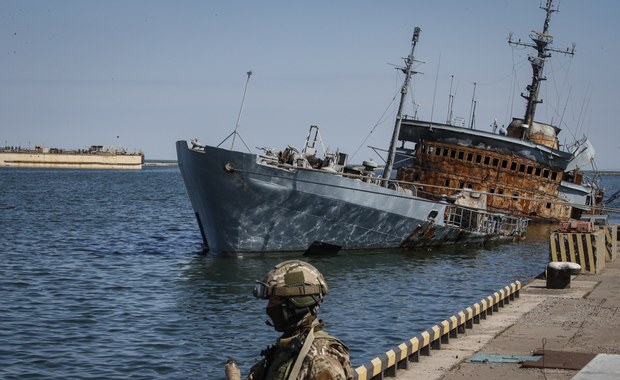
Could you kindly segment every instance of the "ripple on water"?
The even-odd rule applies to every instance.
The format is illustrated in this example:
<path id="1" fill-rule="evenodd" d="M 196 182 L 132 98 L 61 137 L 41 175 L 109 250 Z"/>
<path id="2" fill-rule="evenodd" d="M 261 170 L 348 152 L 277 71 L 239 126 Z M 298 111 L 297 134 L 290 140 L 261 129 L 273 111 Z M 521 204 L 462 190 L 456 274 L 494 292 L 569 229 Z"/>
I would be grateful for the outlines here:
<path id="1" fill-rule="evenodd" d="M 244 373 L 259 358 L 259 352 L 274 341 L 278 334 L 265 324 L 265 302 L 252 298 L 252 287 L 277 261 L 299 256 L 251 257 L 236 260 L 202 255 L 200 237 L 178 168 L 131 172 L 116 171 L 0 170 L 4 192 L 0 198 L 0 235 L 3 241 L 0 264 L 0 377 L 8 379 L 91 378 L 114 379 L 152 379 L 223 378 L 223 365 L 228 357 L 236 357 Z M 524 281 L 540 273 L 548 256 L 544 231 L 538 239 L 497 247 L 429 252 L 401 253 L 381 251 L 368 254 L 307 259 L 324 273 L 331 289 L 319 311 L 329 331 L 350 346 L 353 364 L 358 365 L 391 348 L 517 279 Z"/>

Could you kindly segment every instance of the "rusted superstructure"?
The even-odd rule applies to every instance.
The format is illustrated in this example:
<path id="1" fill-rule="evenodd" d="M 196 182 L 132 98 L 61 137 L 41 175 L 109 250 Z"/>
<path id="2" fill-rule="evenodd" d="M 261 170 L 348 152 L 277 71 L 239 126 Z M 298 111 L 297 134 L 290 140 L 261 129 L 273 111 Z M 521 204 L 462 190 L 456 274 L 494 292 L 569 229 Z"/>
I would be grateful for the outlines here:
<path id="1" fill-rule="evenodd" d="M 593 164 L 594 150 L 588 140 L 584 139 L 573 144 L 570 149 L 561 149 L 558 138 L 559 128 L 545 123 L 534 121 L 536 105 L 542 102 L 538 97 L 540 82 L 544 80 L 543 73 L 544 64 L 552 52 L 574 55 L 574 49 L 559 50 L 549 47 L 553 39 L 549 32 L 550 15 L 555 11 L 551 0 L 547 0 L 546 5 L 542 8 L 546 13 L 543 32 L 533 32 L 531 36 L 533 44 L 510 40 L 509 44 L 534 48 L 538 53 L 529 57 L 532 68 L 532 80 L 522 95 L 527 101 L 524 118 L 513 118 L 506 130 L 488 132 L 452 125 L 449 120 L 445 123 L 421 121 L 406 117 L 402 118 L 399 136 L 402 145 L 397 151 L 397 179 L 413 184 L 420 196 L 436 200 L 444 199 L 457 202 L 464 190 L 468 190 L 486 198 L 487 209 L 529 217 L 535 220 L 549 221 L 573 218 L 578 219 L 584 214 L 597 213 L 602 203 L 603 190 L 598 188 L 596 180 L 586 181 L 581 173 L 585 166 Z M 413 148 L 408 148 L 407 143 L 415 143 Z"/>

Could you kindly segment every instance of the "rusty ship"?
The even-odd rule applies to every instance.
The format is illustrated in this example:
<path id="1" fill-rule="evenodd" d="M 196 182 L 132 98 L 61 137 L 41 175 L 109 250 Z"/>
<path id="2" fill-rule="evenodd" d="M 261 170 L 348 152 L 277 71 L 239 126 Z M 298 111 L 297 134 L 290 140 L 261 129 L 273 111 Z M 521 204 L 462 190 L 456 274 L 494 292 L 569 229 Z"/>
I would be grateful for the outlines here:
<path id="1" fill-rule="evenodd" d="M 551 47 L 553 40 L 549 30 L 551 15 L 557 11 L 551 0 L 547 0 L 541 7 L 546 13 L 542 32 L 533 31 L 530 37 L 532 42 L 515 41 L 510 36 L 508 44 L 535 49 L 535 53 L 528 56 L 532 71 L 531 81 L 522 95 L 526 102 L 524 117 L 514 117 L 506 129 L 494 127 L 492 133 L 478 130 L 451 121 L 449 115 L 446 123 L 430 122 L 404 116 L 398 138 L 401 144 L 396 153 L 398 171 L 396 178 L 416 188 L 419 196 L 433 200 L 438 200 L 460 197 L 465 188 L 486 199 L 486 206 L 490 210 L 528 217 L 535 221 L 549 222 L 571 219 L 580 219 L 586 215 L 598 213 L 602 205 L 604 190 L 598 186 L 598 178 L 595 174 L 590 180 L 584 174 L 585 170 L 596 172 L 593 146 L 586 137 L 562 148 L 557 137 L 561 130 L 558 126 L 535 120 L 536 106 L 543 101 L 539 97 L 545 62 L 551 57 L 551 53 L 574 55 L 574 48 L 562 50 Z"/>
<path id="2" fill-rule="evenodd" d="M 234 150 L 238 122 L 230 149 L 214 146 L 200 144 L 197 140 L 176 142 L 178 163 L 206 250 L 210 253 L 240 255 L 249 253 L 288 252 L 351 251 L 383 248 L 426 249 L 451 245 L 462 246 L 511 241 L 521 238 L 527 229 L 528 219 L 487 211 L 475 193 L 463 191 L 462 201 L 431 200 L 419 196 L 414 187 L 394 179 L 390 169 L 385 169 L 382 176 L 375 174 L 377 166 L 373 161 L 365 161 L 361 167 L 348 166 L 348 155 L 339 151 L 329 152 L 323 146 L 318 126 L 311 126 L 301 151 L 291 146 L 279 151 L 264 148 L 261 153 L 243 152 Z M 405 120 L 402 114 L 414 60 L 414 51 L 421 30 L 415 27 L 410 52 L 402 69 L 405 74 L 399 109 L 389 150 L 391 161 L 395 156 L 399 126 Z M 249 71 L 246 88 L 251 75 Z"/>

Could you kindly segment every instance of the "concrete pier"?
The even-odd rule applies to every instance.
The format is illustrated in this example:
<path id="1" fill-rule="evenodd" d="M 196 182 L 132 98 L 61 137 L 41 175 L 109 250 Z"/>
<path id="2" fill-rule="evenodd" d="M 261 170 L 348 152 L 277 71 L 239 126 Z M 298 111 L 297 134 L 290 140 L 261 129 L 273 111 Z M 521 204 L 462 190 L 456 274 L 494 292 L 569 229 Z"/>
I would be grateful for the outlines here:
<path id="1" fill-rule="evenodd" d="M 92 153 L 47 153 L 32 151 L 26 151 L 22 152 L 0 152 L 0 167 L 39 168 L 55 168 L 78 169 L 121 169 L 125 170 L 134 169 L 141 170 L 144 163 L 144 155 L 140 154 Z"/>
<path id="2" fill-rule="evenodd" d="M 535 279 L 522 287 L 518 298 L 504 305 L 501 309 L 454 339 L 445 342 L 439 347 L 428 350 L 429 356 L 421 356 L 398 368 L 370 378 L 395 377 L 399 379 L 444 379 L 448 380 L 474 378 L 499 379 L 569 379 L 573 378 L 620 379 L 620 263 L 619 259 L 607 263 L 603 272 L 595 274 L 581 274 L 573 277 L 569 289 L 547 289 L 545 279 Z M 519 359 L 544 351 L 542 362 L 538 361 L 535 365 L 543 368 L 524 368 Z M 468 361 L 477 354 L 490 359 L 476 362 Z M 516 362 L 496 361 L 497 357 L 517 358 Z M 581 364 L 575 357 L 585 358 Z"/>

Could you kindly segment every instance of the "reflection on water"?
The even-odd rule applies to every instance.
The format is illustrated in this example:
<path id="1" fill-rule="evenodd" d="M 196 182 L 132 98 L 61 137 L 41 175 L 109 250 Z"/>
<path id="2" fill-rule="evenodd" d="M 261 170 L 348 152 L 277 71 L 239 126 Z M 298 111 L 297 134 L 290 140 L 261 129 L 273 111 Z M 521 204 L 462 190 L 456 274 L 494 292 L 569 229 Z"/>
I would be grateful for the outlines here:
<path id="1" fill-rule="evenodd" d="M 0 379 L 37 378 L 115 378 L 150 379 L 223 378 L 223 366 L 228 356 L 238 359 L 244 374 L 259 357 L 259 352 L 274 341 L 279 334 L 266 324 L 265 301 L 252 298 L 253 284 L 281 260 L 301 257 L 301 253 L 239 258 L 218 258 L 201 254 L 201 239 L 178 168 L 147 168 L 142 171 L 12 170 L 1 169 L 0 200 L 0 234 L 3 240 L 0 265 Z M 342 339 L 350 347 L 353 364 L 360 365 L 517 279 L 524 282 L 542 272 L 548 258 L 547 226 L 531 225 L 525 241 L 500 246 L 413 252 L 381 251 L 306 258 L 323 273 L 331 289 L 319 311 L 330 333 Z M 615 176 L 604 185 L 609 189 L 620 188 Z"/>
<path id="2" fill-rule="evenodd" d="M 547 260 L 546 235 L 542 232 L 523 242 L 485 248 L 457 249 L 451 248 L 435 251 L 401 252 L 396 250 L 367 252 L 326 257 L 304 258 L 323 272 L 330 289 L 318 314 L 326 321 L 328 331 L 341 339 L 350 347 L 353 364 L 358 365 L 393 347 L 510 283 L 516 280 L 526 281 L 539 273 Z M 246 257 L 242 259 L 218 258 L 202 255 L 193 258 L 183 272 L 185 285 L 178 299 L 188 315 L 207 321 L 200 330 L 205 332 L 204 341 L 218 341 L 220 349 L 207 352 L 210 361 L 221 367 L 228 356 L 234 356 L 245 371 L 257 359 L 259 351 L 275 340 L 277 333 L 263 322 L 268 319 L 264 311 L 266 301 L 254 299 L 251 294 L 254 280 L 261 279 L 277 263 L 286 259 L 303 258 L 301 253 L 268 257 Z"/>

